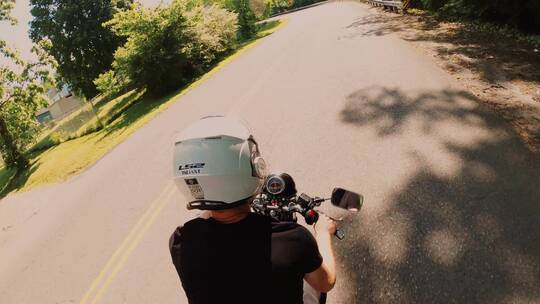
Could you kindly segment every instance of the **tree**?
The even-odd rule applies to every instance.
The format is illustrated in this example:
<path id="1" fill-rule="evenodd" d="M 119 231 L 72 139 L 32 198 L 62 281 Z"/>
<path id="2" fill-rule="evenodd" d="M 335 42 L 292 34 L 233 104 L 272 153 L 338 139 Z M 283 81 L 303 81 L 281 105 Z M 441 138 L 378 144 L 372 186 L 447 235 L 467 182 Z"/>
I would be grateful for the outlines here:
<path id="1" fill-rule="evenodd" d="M 176 0 L 168 6 L 155 9 L 142 8 L 139 4 L 129 10 L 116 13 L 114 18 L 105 24 L 116 34 L 126 38 L 127 42 L 115 52 L 113 66 L 114 73 L 103 73 L 96 81 L 104 88 L 108 84 L 118 82 L 111 77 L 118 77 L 123 82 L 136 87 L 145 88 L 152 95 L 162 96 L 186 83 L 199 73 L 220 54 L 230 49 L 234 41 L 236 30 L 236 14 L 227 11 L 215 5 L 203 6 L 200 2 Z"/>
<path id="2" fill-rule="evenodd" d="M 31 12 L 34 18 L 30 24 L 30 37 L 36 43 L 47 37 L 52 43 L 47 52 L 55 58 L 58 63 L 58 72 L 61 82 L 68 84 L 73 90 L 78 91 L 89 99 L 98 93 L 93 81 L 97 76 L 109 69 L 113 60 L 113 55 L 118 46 L 124 41 L 101 24 L 110 20 L 115 13 L 131 5 L 132 0 L 31 0 L 32 7 Z"/>
<path id="3" fill-rule="evenodd" d="M 257 27 L 256 25 L 257 17 L 252 9 L 253 4 L 251 0 L 184 0 L 187 4 L 188 10 L 195 6 L 201 5 L 208 7 L 212 5 L 216 5 L 237 14 L 238 23 L 238 30 L 237 37 L 240 40 L 246 40 L 251 38 L 257 33 Z M 264 3 L 264 0 L 259 0 L 258 6 Z"/>
<path id="4" fill-rule="evenodd" d="M 14 6 L 15 2 L 15 0 L 0 0 L 0 21 L 2 21 L 6 20 L 10 21 L 12 25 L 16 23 L 16 20 L 12 17 L 10 13 Z"/>
<path id="5" fill-rule="evenodd" d="M 226 6 L 231 10 L 238 14 L 238 35 L 240 40 L 246 40 L 252 38 L 256 34 L 257 30 L 255 23 L 257 19 L 252 10 L 249 3 L 249 0 L 227 0 Z"/>
<path id="6" fill-rule="evenodd" d="M 110 97 L 114 96 L 120 92 L 125 84 L 125 82 L 117 76 L 113 70 L 108 71 L 101 74 L 94 80 L 94 84 L 95 84 L 98 91 L 104 96 Z"/>
<path id="7" fill-rule="evenodd" d="M 37 125 L 34 115 L 37 109 L 46 104 L 45 90 L 52 84 L 51 70 L 55 64 L 54 60 L 43 51 L 43 47 L 47 47 L 51 43 L 45 40 L 34 46 L 32 50 L 37 56 L 38 60 L 34 62 L 27 62 L 20 59 L 15 51 L 11 50 L 4 41 L 0 39 L 0 54 L 13 63 L 13 67 L 0 65 L 0 152 L 5 163 L 9 167 L 24 168 L 28 165 L 28 161 L 24 155 L 23 150 L 33 138 Z M 0 21 L 9 20 L 14 24 L 15 20 L 9 16 L 9 11 L 13 6 L 5 1 L 0 0 Z"/>
<path id="8" fill-rule="evenodd" d="M 196 5 L 187 10 L 184 14 L 187 21 L 187 28 L 190 38 L 187 42 L 185 49 L 191 62 L 195 65 L 198 73 L 204 71 L 209 65 L 216 60 L 219 55 L 232 49 L 237 33 L 238 28 L 237 23 L 237 14 L 232 13 L 216 4 L 208 5 Z"/>
<path id="9" fill-rule="evenodd" d="M 186 21 L 182 13 L 182 7 L 175 1 L 175 9 L 159 7 L 153 10 L 138 5 L 127 11 L 117 13 L 106 25 L 117 35 L 128 38 L 126 43 L 115 52 L 113 67 L 117 76 L 129 79 L 130 84 L 136 87 L 146 87 L 149 92 L 154 95 L 162 95 L 171 91 L 193 74 L 193 68 L 189 65 L 187 56 L 183 49 L 184 44 L 188 39 L 186 28 Z"/>

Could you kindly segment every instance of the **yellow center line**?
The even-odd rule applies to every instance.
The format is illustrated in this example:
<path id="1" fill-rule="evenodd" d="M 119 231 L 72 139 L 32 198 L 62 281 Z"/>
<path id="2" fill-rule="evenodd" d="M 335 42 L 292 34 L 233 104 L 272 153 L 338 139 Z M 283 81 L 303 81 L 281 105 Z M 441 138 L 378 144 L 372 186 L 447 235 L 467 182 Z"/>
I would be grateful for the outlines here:
<path id="1" fill-rule="evenodd" d="M 118 273 L 122 268 L 133 251 L 139 243 L 147 231 L 153 223 L 162 210 L 167 204 L 170 198 L 174 193 L 174 191 L 170 191 L 155 210 L 149 219 L 133 241 L 121 257 L 119 261 L 114 268 L 107 278 L 105 282 L 97 293 L 95 299 L 90 303 L 94 304 L 98 303 L 105 292 Z"/>
<path id="2" fill-rule="evenodd" d="M 160 193 L 157 197 L 151 204 L 121 244 L 109 259 L 97 277 L 93 281 L 90 287 L 83 296 L 79 303 L 84 304 L 88 301 L 90 297 L 95 290 L 102 282 L 106 274 L 110 272 L 110 269 L 127 258 L 125 256 L 125 252 L 129 252 L 133 250 L 132 247 L 134 248 L 140 237 L 146 230 L 153 221 L 157 215 L 168 201 L 168 199 L 174 191 L 173 183 L 171 181 Z M 107 280 L 109 280 L 112 273 L 111 271 Z M 104 291 L 102 285 L 101 293 Z M 92 303 L 96 301 L 95 299 Z"/>

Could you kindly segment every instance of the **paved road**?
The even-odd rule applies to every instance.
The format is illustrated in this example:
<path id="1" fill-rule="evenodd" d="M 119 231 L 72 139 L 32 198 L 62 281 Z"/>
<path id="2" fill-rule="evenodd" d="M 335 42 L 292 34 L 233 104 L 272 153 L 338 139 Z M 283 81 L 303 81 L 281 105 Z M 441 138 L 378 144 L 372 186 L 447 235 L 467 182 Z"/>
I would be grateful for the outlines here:
<path id="1" fill-rule="evenodd" d="M 185 299 L 168 256 L 167 241 L 174 228 L 194 215 L 185 211 L 184 201 L 171 186 L 171 156 L 174 133 L 200 117 L 212 113 L 229 113 L 241 116 L 250 124 L 272 169 L 288 171 L 294 176 L 300 189 L 312 194 L 326 194 L 337 185 L 365 193 L 365 207 L 358 217 L 348 219 L 344 226 L 349 238 L 337 245 L 340 272 L 337 287 L 330 295 L 330 303 L 540 303 L 540 158 L 529 153 L 505 124 L 458 85 L 428 58 L 394 35 L 377 34 L 376 25 L 369 22 L 376 11 L 352 2 L 334 2 L 287 15 L 288 25 L 269 37 L 184 97 L 85 172 L 66 182 L 7 197 L 0 204 L 0 303 L 34 303 L 102 303 L 184 303 Z"/>

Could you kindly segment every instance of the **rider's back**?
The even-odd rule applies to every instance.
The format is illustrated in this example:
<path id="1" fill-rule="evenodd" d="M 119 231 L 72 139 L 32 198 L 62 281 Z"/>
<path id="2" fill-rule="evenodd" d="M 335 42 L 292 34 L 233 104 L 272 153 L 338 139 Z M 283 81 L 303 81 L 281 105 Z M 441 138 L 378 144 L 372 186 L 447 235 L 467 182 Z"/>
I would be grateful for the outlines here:
<path id="1" fill-rule="evenodd" d="M 179 227 L 171 237 L 170 246 L 173 262 L 181 279 L 183 287 L 191 304 L 222 303 L 270 303 L 259 299 L 269 285 L 271 268 L 271 227 L 269 218 L 253 214 L 251 214 L 240 222 L 229 224 L 221 224 L 211 218 L 207 219 L 197 218 L 186 223 L 183 227 Z"/>
<path id="2" fill-rule="evenodd" d="M 190 221 L 175 231 L 171 237 L 170 244 L 171 254 L 190 304 L 225 303 L 268 303 L 293 304 L 302 303 L 303 277 L 304 273 L 313 271 L 320 266 L 322 261 L 314 239 L 306 229 L 295 223 L 272 223 L 268 217 L 251 213 L 246 218 L 239 222 L 231 224 L 221 224 L 214 220 L 198 218 Z"/>

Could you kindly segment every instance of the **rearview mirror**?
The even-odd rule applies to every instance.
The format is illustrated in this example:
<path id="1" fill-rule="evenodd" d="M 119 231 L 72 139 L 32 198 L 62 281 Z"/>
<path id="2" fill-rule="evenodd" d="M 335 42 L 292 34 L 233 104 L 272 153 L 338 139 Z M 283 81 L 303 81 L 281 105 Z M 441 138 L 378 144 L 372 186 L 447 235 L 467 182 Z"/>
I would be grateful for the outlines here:
<path id="1" fill-rule="evenodd" d="M 331 202 L 334 206 L 354 212 L 358 212 L 362 206 L 363 202 L 363 196 L 360 194 L 340 188 L 334 188 L 333 192 L 332 190 Z"/>

